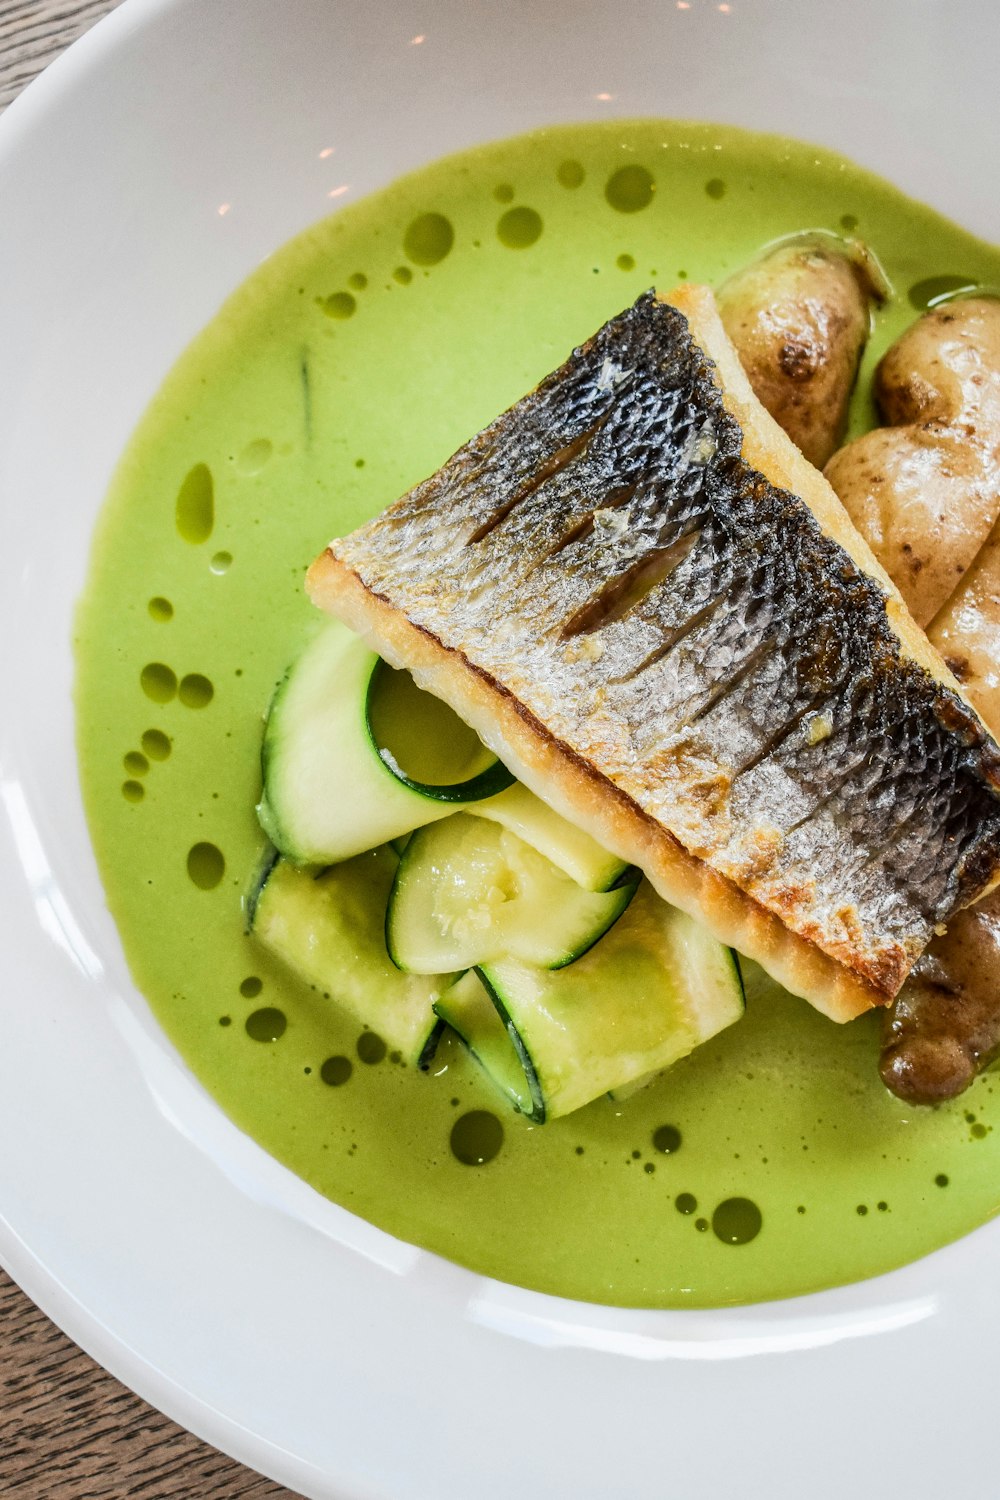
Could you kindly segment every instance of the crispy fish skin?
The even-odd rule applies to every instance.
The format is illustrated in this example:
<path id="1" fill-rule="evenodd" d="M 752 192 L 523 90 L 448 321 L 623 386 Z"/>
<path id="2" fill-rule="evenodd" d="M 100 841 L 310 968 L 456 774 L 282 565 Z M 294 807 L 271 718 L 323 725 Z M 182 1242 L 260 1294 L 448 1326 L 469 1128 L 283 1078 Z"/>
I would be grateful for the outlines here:
<path id="1" fill-rule="evenodd" d="M 721 327 L 708 289 L 687 287 L 667 300 L 649 292 L 424 482 L 370 523 L 329 547 L 309 570 L 309 594 L 454 707 L 531 788 L 616 853 L 640 865 L 660 892 L 836 1020 L 892 998 L 939 923 L 995 883 L 1000 865 L 1000 754 L 849 521 L 835 495 L 759 406 Z"/>

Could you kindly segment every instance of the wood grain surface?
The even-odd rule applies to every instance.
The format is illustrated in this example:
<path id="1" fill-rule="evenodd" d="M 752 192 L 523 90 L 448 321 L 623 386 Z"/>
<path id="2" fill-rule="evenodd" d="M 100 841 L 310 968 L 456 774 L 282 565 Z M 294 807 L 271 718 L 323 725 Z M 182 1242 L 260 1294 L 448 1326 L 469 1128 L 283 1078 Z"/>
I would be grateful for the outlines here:
<path id="1" fill-rule="evenodd" d="M 0 1271 L 0 1496 L 5 1500 L 294 1500 L 292 1492 L 240 1466 L 187 1433 L 121 1385 L 82 1352 Z M 0 0 L 0 110 L 8 104 L 49 61 L 117 4 L 119 0 Z"/>

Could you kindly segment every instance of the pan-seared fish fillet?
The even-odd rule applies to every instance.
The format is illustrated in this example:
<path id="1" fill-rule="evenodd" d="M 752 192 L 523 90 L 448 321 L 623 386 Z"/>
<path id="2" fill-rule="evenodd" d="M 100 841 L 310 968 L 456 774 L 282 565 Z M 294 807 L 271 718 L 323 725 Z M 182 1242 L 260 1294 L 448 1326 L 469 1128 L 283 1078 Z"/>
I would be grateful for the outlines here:
<path id="1" fill-rule="evenodd" d="M 456 710 L 537 794 L 647 874 L 659 892 L 826 1013 L 842 1020 L 893 997 L 938 924 L 996 883 L 1000 861 L 1000 753 L 825 483 L 757 403 L 705 289 L 688 287 L 665 299 L 648 292 L 429 478 L 370 523 L 330 546 L 309 571 L 309 593 Z"/>

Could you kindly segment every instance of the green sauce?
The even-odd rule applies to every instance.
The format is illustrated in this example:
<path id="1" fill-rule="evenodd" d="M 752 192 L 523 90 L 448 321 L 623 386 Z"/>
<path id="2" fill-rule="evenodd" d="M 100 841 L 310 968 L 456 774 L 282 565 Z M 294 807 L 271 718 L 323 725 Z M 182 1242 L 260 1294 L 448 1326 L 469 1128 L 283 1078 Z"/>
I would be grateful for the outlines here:
<path id="1" fill-rule="evenodd" d="M 304 568 L 332 536 L 357 526 L 427 474 L 651 283 L 666 288 L 685 276 L 714 284 L 775 237 L 809 228 L 854 229 L 874 246 L 897 292 L 878 317 L 853 412 L 853 431 L 871 423 L 868 378 L 880 354 L 915 316 L 913 307 L 957 285 L 1000 286 L 1000 253 L 837 157 L 792 143 L 717 128 L 643 122 L 553 129 L 439 162 L 309 230 L 258 269 L 176 365 L 124 455 L 96 533 L 89 586 L 78 617 L 78 728 L 84 793 L 101 871 L 137 984 L 197 1076 L 238 1124 L 320 1191 L 394 1233 L 495 1277 L 570 1296 L 628 1305 L 713 1306 L 788 1295 L 855 1280 L 906 1262 L 967 1232 L 1000 1208 L 1000 1104 L 992 1074 L 960 1102 L 931 1111 L 911 1108 L 887 1094 L 877 1078 L 878 1017 L 839 1028 L 750 968 L 748 1015 L 648 1089 L 538 1128 L 505 1109 L 456 1041 L 445 1040 L 428 1076 L 403 1066 L 336 1006 L 336 974 L 326 995 L 297 984 L 244 934 L 240 899 L 263 847 L 255 816 L 262 717 L 275 684 L 318 621 L 301 591 Z"/>

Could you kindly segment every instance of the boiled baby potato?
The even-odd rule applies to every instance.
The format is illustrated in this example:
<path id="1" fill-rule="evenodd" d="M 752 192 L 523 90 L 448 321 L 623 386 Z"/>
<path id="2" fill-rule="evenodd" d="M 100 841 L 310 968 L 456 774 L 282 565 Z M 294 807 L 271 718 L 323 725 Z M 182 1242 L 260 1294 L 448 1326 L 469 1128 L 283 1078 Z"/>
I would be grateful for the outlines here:
<path id="1" fill-rule="evenodd" d="M 884 299 L 887 289 L 883 275 L 863 245 L 828 234 L 813 233 L 780 242 L 726 281 L 716 294 L 720 315 L 759 400 L 811 463 L 821 469 L 842 440 L 847 426 L 849 400 L 869 332 L 871 302 Z"/>
<path id="2" fill-rule="evenodd" d="M 927 312 L 888 350 L 875 373 L 875 395 L 884 425 L 846 445 L 827 464 L 825 473 L 878 558 L 899 587 L 916 622 L 925 628 L 944 606 L 983 546 L 1000 514 L 1000 299 L 978 297 L 952 301 Z"/>

